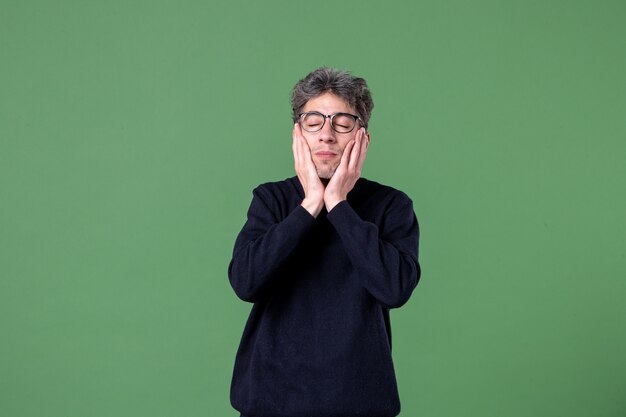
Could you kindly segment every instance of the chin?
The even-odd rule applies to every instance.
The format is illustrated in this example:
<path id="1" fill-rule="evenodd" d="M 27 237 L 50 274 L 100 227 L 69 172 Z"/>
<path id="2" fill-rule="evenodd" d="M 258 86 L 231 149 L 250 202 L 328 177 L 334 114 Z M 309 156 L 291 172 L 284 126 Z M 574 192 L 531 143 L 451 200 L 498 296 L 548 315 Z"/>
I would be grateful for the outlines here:
<path id="1" fill-rule="evenodd" d="M 326 166 L 321 168 L 317 167 L 317 171 L 319 178 L 324 179 L 330 179 L 334 174 L 337 168 L 338 167 L 332 167 Z"/>

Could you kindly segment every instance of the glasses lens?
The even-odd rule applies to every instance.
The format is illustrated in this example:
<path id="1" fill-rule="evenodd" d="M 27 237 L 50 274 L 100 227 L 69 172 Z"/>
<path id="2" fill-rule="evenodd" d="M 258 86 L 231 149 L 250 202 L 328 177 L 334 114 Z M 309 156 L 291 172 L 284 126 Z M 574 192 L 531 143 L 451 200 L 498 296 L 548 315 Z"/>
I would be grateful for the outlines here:
<path id="1" fill-rule="evenodd" d="M 353 116 L 346 114 L 339 113 L 334 116 L 333 121 L 333 126 L 336 131 L 340 133 L 347 133 L 353 130 L 356 122 Z"/>
<path id="2" fill-rule="evenodd" d="M 310 132 L 314 132 L 319 130 L 322 128 L 325 119 L 324 116 L 318 113 L 307 113 L 302 115 L 301 125 L 303 129 Z"/>

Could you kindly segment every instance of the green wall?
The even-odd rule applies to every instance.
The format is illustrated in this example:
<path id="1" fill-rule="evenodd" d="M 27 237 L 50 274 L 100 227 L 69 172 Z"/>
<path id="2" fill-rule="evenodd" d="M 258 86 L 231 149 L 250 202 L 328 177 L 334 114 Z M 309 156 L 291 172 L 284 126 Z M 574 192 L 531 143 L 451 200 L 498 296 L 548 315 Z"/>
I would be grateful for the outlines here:
<path id="1" fill-rule="evenodd" d="M 569 416 L 626 416 L 626 192 L 626 1 L 425 1 L 387 2 L 44 1 L 0 0 L 0 415 L 9 417 L 192 416 L 239 416 L 229 405 L 229 386 L 234 357 L 250 305 L 238 300 L 229 285 L 226 272 L 234 240 L 244 221 L 253 186 L 293 175 L 289 92 L 298 79 L 321 64 L 348 69 L 368 80 L 376 103 L 371 123 L 372 137 L 363 176 L 400 188 L 412 197 L 421 226 L 422 280 L 408 304 L 392 313 L 394 352 L 404 416 Z"/>

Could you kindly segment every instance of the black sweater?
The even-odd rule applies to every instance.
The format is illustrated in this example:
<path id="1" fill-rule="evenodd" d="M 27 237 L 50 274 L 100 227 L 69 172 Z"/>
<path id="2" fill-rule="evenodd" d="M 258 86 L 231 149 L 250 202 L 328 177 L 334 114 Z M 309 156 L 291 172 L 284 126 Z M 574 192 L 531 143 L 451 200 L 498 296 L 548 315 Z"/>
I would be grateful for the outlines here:
<path id="1" fill-rule="evenodd" d="M 402 306 L 409 298 L 420 277 L 418 258 L 419 227 L 410 199 L 402 192 L 363 178 L 359 179 L 347 199 L 327 213 L 324 208 L 316 219 L 300 205 L 305 195 L 297 176 L 283 181 L 263 184 L 254 190 L 247 221 L 237 238 L 228 272 L 231 285 L 239 298 L 254 304 L 244 330 L 236 358 L 231 388 L 231 404 L 245 417 L 340 417 L 347 416 L 378 417 L 397 416 L 400 406 L 391 354 L 391 335 L 389 309 Z"/>

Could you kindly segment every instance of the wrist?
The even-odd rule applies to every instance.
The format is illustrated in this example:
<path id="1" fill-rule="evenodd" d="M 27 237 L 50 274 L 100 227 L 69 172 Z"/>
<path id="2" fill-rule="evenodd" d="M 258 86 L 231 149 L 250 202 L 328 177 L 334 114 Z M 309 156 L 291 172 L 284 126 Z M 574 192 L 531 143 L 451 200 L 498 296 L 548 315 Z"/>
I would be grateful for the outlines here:
<path id="1" fill-rule="evenodd" d="M 346 198 L 338 197 L 327 197 L 324 202 L 327 210 L 329 212 L 338 204 L 341 202 L 346 200 Z"/>
<path id="2" fill-rule="evenodd" d="M 321 211 L 324 205 L 324 199 L 318 199 L 307 197 L 306 196 L 300 205 L 307 210 L 313 217 L 317 217 Z"/>

